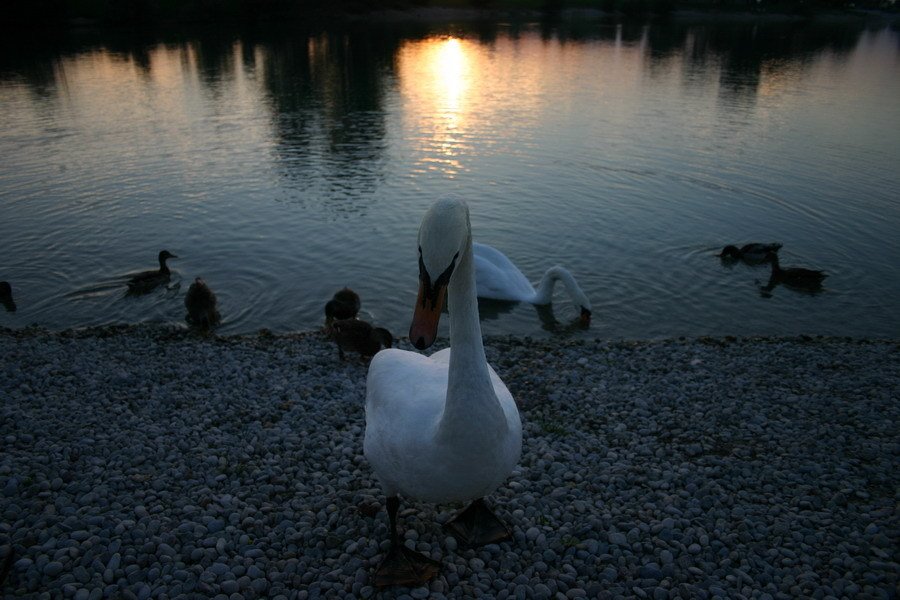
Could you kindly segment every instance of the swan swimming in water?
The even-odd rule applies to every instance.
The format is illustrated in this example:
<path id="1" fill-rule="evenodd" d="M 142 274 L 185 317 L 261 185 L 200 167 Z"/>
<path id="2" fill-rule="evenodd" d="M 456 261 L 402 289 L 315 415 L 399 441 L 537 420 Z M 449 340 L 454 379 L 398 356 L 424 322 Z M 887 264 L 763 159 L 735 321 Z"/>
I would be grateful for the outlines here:
<path id="1" fill-rule="evenodd" d="M 374 356 L 368 371 L 364 451 L 385 494 L 390 523 L 391 547 L 375 573 L 375 585 L 420 585 L 438 573 L 440 564 L 402 545 L 397 529 L 398 496 L 434 503 L 473 502 L 446 526 L 462 543 L 470 546 L 499 541 L 509 536 L 508 528 L 481 501 L 511 474 L 521 455 L 522 429 L 516 404 L 504 383 L 486 361 L 477 306 L 474 260 L 468 206 L 461 200 L 445 199 L 434 202 L 423 218 L 418 237 L 420 288 L 408 337 L 420 351 L 434 342 L 445 296 L 448 301 L 450 324 L 450 347 L 428 356 L 398 349 L 385 349 Z"/>
<path id="2" fill-rule="evenodd" d="M 575 305 L 579 308 L 582 324 L 589 324 L 591 317 L 591 303 L 571 273 L 561 266 L 553 266 L 546 271 L 536 289 L 516 266 L 503 253 L 489 245 L 473 242 L 477 293 L 479 297 L 499 300 L 525 302 L 537 305 L 546 305 L 552 302 L 553 289 L 557 281 L 562 282 Z"/>

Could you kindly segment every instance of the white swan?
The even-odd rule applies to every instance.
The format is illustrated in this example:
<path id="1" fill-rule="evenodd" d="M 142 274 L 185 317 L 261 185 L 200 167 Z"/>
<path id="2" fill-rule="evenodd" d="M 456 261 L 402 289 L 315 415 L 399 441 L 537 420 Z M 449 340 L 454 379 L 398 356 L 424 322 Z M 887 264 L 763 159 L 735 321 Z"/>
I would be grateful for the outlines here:
<path id="1" fill-rule="evenodd" d="M 553 288 L 557 280 L 562 282 L 573 302 L 579 308 L 581 321 L 586 324 L 590 322 L 591 314 L 591 303 L 570 272 L 561 266 L 554 266 L 547 269 L 536 290 L 517 267 L 500 251 L 490 246 L 473 242 L 477 292 L 478 297 L 500 300 L 525 302 L 537 305 L 543 305 L 552 303 Z"/>
<path id="2" fill-rule="evenodd" d="M 450 316 L 450 347 L 428 356 L 392 348 L 375 354 L 368 371 L 364 451 L 386 495 L 391 528 L 391 549 L 375 573 L 375 585 L 420 585 L 438 572 L 439 564 L 399 544 L 396 523 L 399 495 L 426 502 L 476 501 L 448 525 L 459 540 L 471 546 L 500 540 L 509 535 L 505 527 L 479 500 L 494 490 L 510 475 L 521 454 L 522 428 L 516 404 L 506 386 L 486 361 L 478 313 L 468 205 L 454 198 L 435 201 L 423 218 L 418 237 L 420 287 L 409 335 L 415 346 L 423 350 L 433 344 L 446 293 Z"/>

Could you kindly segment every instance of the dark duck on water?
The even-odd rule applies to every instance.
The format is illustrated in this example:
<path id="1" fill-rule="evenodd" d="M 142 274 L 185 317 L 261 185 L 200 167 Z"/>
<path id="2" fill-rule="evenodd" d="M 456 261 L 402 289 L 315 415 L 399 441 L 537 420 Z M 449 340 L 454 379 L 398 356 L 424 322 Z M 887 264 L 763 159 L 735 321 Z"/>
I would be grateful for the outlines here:
<path id="1" fill-rule="evenodd" d="M 10 284 L 5 281 L 0 281 L 0 304 L 2 304 L 8 312 L 15 312 L 17 308 L 12 296 L 12 289 Z"/>
<path id="2" fill-rule="evenodd" d="M 783 268 L 780 266 L 778 257 L 776 253 L 772 252 L 765 257 L 765 262 L 771 263 L 771 274 L 768 284 L 763 288 L 766 292 L 772 290 L 776 285 L 781 284 L 804 291 L 813 292 L 821 291 L 823 280 L 828 276 L 822 271 L 797 267 Z"/>
<path id="3" fill-rule="evenodd" d="M 162 250 L 158 255 L 159 269 L 141 272 L 131 277 L 128 282 L 127 295 L 138 295 L 147 293 L 159 286 L 168 282 L 171 273 L 165 261 L 171 258 L 179 258 L 166 250 Z"/>
<path id="4" fill-rule="evenodd" d="M 734 245 L 726 245 L 718 256 L 725 260 L 741 260 L 748 263 L 760 263 L 764 262 L 768 254 L 777 252 L 783 245 L 779 243 L 748 243 L 739 248 Z"/>
<path id="5" fill-rule="evenodd" d="M 355 319 L 359 312 L 361 305 L 361 301 L 359 295 L 354 291 L 348 287 L 344 287 L 333 295 L 332 299 L 327 302 L 325 306 L 325 326 L 326 330 L 330 330 L 332 323 L 338 320 Z"/>
<path id="6" fill-rule="evenodd" d="M 189 288 L 184 301 L 187 311 L 186 320 L 192 325 L 203 330 L 209 330 L 220 323 L 220 314 L 217 308 L 217 297 L 201 277 L 197 277 Z"/>

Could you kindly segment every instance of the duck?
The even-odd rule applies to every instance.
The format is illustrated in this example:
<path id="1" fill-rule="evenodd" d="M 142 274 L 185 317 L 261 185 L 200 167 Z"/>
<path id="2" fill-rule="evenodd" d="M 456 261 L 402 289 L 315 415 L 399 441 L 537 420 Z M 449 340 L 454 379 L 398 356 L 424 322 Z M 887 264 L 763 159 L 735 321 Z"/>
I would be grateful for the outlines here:
<path id="1" fill-rule="evenodd" d="M 8 312 L 15 312 L 17 308 L 13 298 L 11 285 L 6 281 L 0 281 L 0 301 Z"/>
<path id="2" fill-rule="evenodd" d="M 159 286 L 168 282 L 170 278 L 170 271 L 166 263 L 167 260 L 173 258 L 179 258 L 166 250 L 161 250 L 158 256 L 159 269 L 141 272 L 131 277 L 127 283 L 128 287 L 127 293 L 131 295 L 137 295 L 147 293 Z"/>
<path id="3" fill-rule="evenodd" d="M 777 252 L 782 247 L 782 243 L 748 243 L 739 248 L 734 245 L 726 245 L 718 256 L 725 260 L 741 260 L 748 263 L 757 264 L 764 262 L 768 254 Z"/>
<path id="4" fill-rule="evenodd" d="M 814 292 L 819 291 L 827 274 L 820 270 L 815 270 L 797 267 L 783 268 L 780 265 L 777 253 L 771 252 L 765 258 L 765 262 L 771 263 L 771 273 L 769 281 L 764 289 L 768 291 L 772 290 L 777 284 L 782 284 L 802 290 Z"/>
<path id="5" fill-rule="evenodd" d="M 547 305 L 551 303 L 555 282 L 561 281 L 578 309 L 581 322 L 586 325 L 590 323 L 592 311 L 590 302 L 570 271 L 559 265 L 548 267 L 536 289 L 508 257 L 494 247 L 473 241 L 477 297 L 499 300 L 531 303 L 535 305 Z"/>
<path id="6" fill-rule="evenodd" d="M 342 361 L 345 357 L 344 351 L 355 351 L 364 357 L 372 357 L 383 348 L 391 348 L 393 344 L 393 337 L 387 329 L 380 327 L 376 327 L 365 321 L 353 318 L 335 320 L 331 324 L 331 336 L 335 341 L 339 350 L 339 355 Z"/>
<path id="7" fill-rule="evenodd" d="M 509 477 L 521 456 L 522 428 L 517 405 L 505 384 L 486 360 L 479 317 L 476 289 L 475 260 L 468 206 L 462 199 L 453 197 L 436 200 L 425 213 L 418 234 L 419 290 L 409 331 L 410 342 L 421 352 L 435 342 L 445 298 L 448 304 L 450 324 L 450 347 L 428 355 L 396 348 L 385 349 L 374 356 L 367 371 L 364 452 L 385 495 L 390 528 L 390 548 L 375 571 L 374 585 L 422 585 L 439 572 L 440 563 L 403 546 L 396 521 L 401 497 L 429 503 L 470 503 L 444 526 L 462 545 L 472 547 L 509 539 L 509 529 L 488 507 L 484 499 Z"/>
<path id="8" fill-rule="evenodd" d="M 327 331 L 333 322 L 337 320 L 356 319 L 361 306 L 360 296 L 353 290 L 348 287 L 345 287 L 334 293 L 332 299 L 327 302 L 325 306 L 325 316 L 326 318 L 325 327 Z"/>
<path id="9" fill-rule="evenodd" d="M 184 303 L 187 310 L 186 320 L 193 325 L 203 330 L 208 330 L 220 323 L 220 314 L 217 308 L 217 299 L 214 293 L 202 278 L 196 277 L 185 296 Z"/>

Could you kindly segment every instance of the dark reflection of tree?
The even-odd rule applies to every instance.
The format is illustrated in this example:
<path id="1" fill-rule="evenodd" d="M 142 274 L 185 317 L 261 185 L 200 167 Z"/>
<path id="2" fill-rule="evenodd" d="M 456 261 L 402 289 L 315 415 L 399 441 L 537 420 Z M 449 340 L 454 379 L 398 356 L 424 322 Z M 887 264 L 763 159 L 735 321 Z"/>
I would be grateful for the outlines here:
<path id="1" fill-rule="evenodd" d="M 277 139 L 276 152 L 281 172 L 290 183 L 292 200 L 324 202 L 336 211 L 354 212 L 363 208 L 365 200 L 371 197 L 380 180 L 385 143 L 384 99 L 400 37 L 373 31 L 344 30 L 323 33 L 285 36 L 265 45 L 265 85 L 269 93 Z"/>
<path id="2" fill-rule="evenodd" d="M 719 78 L 723 106 L 744 106 L 753 104 L 764 72 L 775 75 L 784 69 L 807 65 L 822 52 L 830 52 L 838 58 L 848 55 L 856 46 L 865 28 L 864 23 L 798 20 L 781 21 L 762 20 L 706 21 L 701 23 L 675 22 L 650 25 L 648 32 L 648 57 L 651 75 L 655 72 L 653 67 L 679 53 L 684 54 L 687 81 L 701 81 L 693 73 L 708 72 L 709 60 L 717 60 L 720 64 Z"/>

